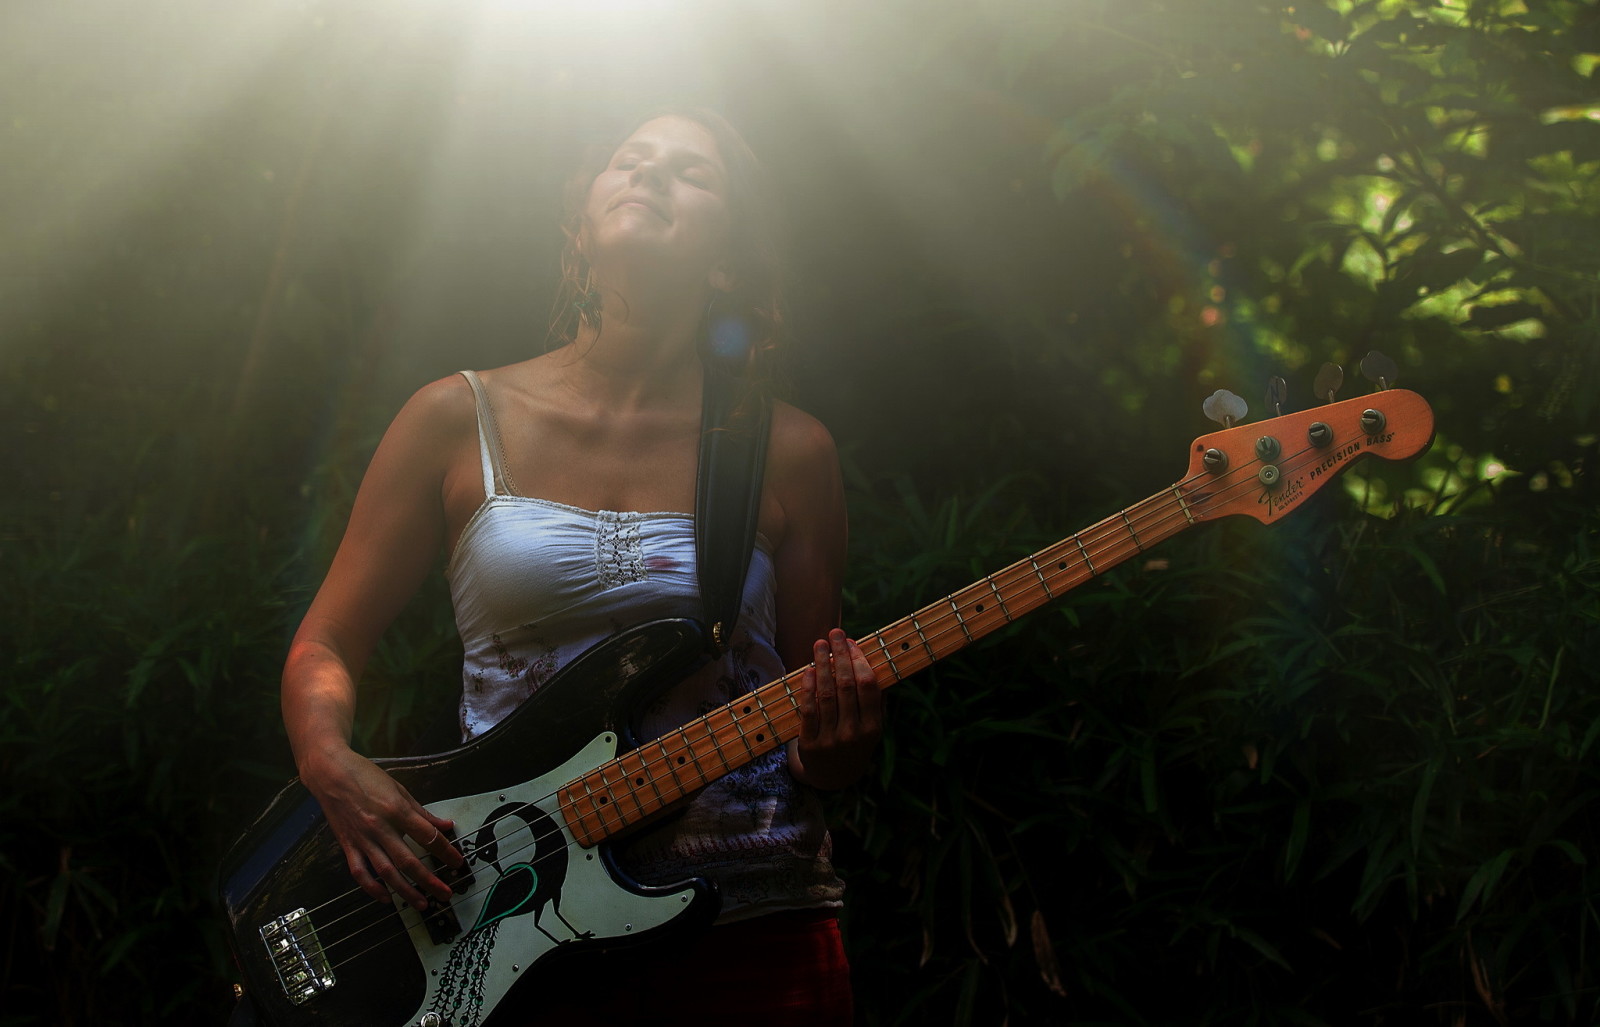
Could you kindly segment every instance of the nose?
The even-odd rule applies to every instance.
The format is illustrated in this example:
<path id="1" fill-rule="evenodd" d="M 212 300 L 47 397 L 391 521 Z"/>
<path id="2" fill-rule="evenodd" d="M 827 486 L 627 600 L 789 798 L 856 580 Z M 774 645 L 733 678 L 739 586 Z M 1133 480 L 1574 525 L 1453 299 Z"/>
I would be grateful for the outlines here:
<path id="1" fill-rule="evenodd" d="M 630 184 L 636 185 L 642 182 L 647 182 L 653 186 L 658 187 L 664 182 L 664 176 L 656 162 L 648 159 L 640 159 L 634 166 L 630 179 Z"/>

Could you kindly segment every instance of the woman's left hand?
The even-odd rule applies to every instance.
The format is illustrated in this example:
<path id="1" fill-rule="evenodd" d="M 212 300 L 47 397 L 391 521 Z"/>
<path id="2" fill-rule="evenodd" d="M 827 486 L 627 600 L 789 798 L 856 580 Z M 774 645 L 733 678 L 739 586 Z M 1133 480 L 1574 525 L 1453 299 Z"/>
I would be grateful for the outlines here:
<path id="1" fill-rule="evenodd" d="M 813 646 L 813 663 L 803 672 L 800 691 L 801 734 L 790 752 L 791 771 L 797 780 L 820 789 L 838 789 L 852 784 L 864 774 L 880 742 L 883 724 L 883 698 L 875 672 L 856 642 L 835 628 L 826 639 L 818 639 Z"/>

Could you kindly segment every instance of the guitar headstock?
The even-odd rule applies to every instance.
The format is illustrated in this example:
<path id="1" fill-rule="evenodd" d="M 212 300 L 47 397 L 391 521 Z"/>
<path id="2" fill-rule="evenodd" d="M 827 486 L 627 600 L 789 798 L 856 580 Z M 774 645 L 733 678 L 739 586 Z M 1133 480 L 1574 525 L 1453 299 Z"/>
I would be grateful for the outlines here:
<path id="1" fill-rule="evenodd" d="M 1269 524 L 1293 510 L 1358 459 L 1369 455 L 1388 460 L 1406 460 L 1425 452 L 1434 437 L 1434 419 L 1430 405 L 1419 395 L 1408 390 L 1390 389 L 1201 436 L 1193 442 L 1187 475 L 1177 486 L 1192 517 L 1198 522 L 1241 513 Z"/>

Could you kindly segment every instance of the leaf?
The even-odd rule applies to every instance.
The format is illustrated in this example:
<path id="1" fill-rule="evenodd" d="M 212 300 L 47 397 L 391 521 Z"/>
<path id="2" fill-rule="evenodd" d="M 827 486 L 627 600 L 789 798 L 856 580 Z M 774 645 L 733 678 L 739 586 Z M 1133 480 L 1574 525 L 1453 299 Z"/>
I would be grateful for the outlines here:
<path id="1" fill-rule="evenodd" d="M 1529 302 L 1520 301 L 1500 304 L 1474 304 L 1464 324 L 1469 327 L 1481 330 L 1492 330 L 1525 320 L 1540 318 L 1544 316 L 1544 310 L 1539 305 Z"/>
<path id="2" fill-rule="evenodd" d="M 1439 771 L 1439 762 L 1435 760 L 1426 764 L 1423 769 L 1421 784 L 1414 797 L 1411 810 L 1411 851 L 1414 858 L 1420 854 L 1422 839 L 1425 832 L 1430 796 Z"/>
<path id="3" fill-rule="evenodd" d="M 1227 928 L 1234 937 L 1244 942 L 1271 962 L 1292 973 L 1294 968 L 1287 962 L 1278 949 L 1257 933 L 1230 923 Z"/>
<path id="4" fill-rule="evenodd" d="M 1569 152 L 1574 162 L 1581 165 L 1600 159 L 1600 123 L 1582 118 L 1537 125 L 1523 125 L 1520 129 L 1505 133 L 1502 144 L 1509 153 L 1524 160 L 1552 153 Z"/>
<path id="5" fill-rule="evenodd" d="M 42 944 L 46 951 L 54 951 L 64 917 L 72 876 L 68 861 L 68 856 L 64 849 L 62 856 L 61 867 L 51 884 L 46 901 L 44 918 L 41 926 Z"/>
<path id="6" fill-rule="evenodd" d="M 1414 290 L 1419 294 L 1433 294 L 1444 291 L 1467 278 L 1483 261 L 1484 251 L 1470 246 L 1447 252 L 1425 251 L 1396 260 L 1394 281 L 1409 290 Z"/>
<path id="7" fill-rule="evenodd" d="M 1371 913 L 1392 877 L 1395 869 L 1402 861 L 1397 846 L 1392 844 L 1396 828 L 1392 825 L 1387 827 L 1368 845 L 1368 855 L 1358 893 L 1352 908 L 1362 919 Z"/>
<path id="8" fill-rule="evenodd" d="M 1326 40 L 1334 42 L 1342 41 L 1346 38 L 1347 30 L 1344 20 L 1337 12 L 1315 0 L 1309 1 L 1295 5 L 1294 12 L 1290 17 L 1298 24 Z"/>
<path id="9" fill-rule="evenodd" d="M 1311 817 L 1311 803 L 1309 799 L 1301 799 L 1296 805 L 1293 816 L 1289 838 L 1285 846 L 1285 868 L 1284 875 L 1286 881 L 1292 879 L 1302 857 L 1308 836 Z"/>
<path id="10" fill-rule="evenodd" d="M 1403 548 L 1407 556 L 1428 578 L 1435 590 L 1441 595 L 1448 595 L 1448 590 L 1441 574 L 1434 560 L 1420 547 L 1409 542 Z"/>
<path id="11" fill-rule="evenodd" d="M 1480 901 L 1486 906 L 1497 883 L 1517 850 L 1509 847 L 1479 867 L 1464 889 L 1457 911 L 1456 921 L 1459 925 L 1475 901 Z"/>
<path id="12" fill-rule="evenodd" d="M 1159 811 L 1160 807 L 1156 757 L 1154 739 L 1147 739 L 1139 757 L 1139 770 L 1141 791 L 1145 812 L 1154 814 Z"/>
<path id="13" fill-rule="evenodd" d="M 1057 959 L 1042 911 L 1036 909 L 1032 914 L 1030 920 L 1030 933 L 1036 965 L 1047 988 L 1058 996 L 1066 997 L 1067 993 L 1061 978 Z"/>

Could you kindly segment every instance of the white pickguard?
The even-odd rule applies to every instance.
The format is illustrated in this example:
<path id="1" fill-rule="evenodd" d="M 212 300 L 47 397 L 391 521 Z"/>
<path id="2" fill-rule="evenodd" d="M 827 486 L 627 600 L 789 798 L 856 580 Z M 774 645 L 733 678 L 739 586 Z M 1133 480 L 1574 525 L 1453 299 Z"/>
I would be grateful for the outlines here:
<path id="1" fill-rule="evenodd" d="M 468 852 L 474 882 L 451 902 L 463 932 L 447 944 L 434 944 L 421 915 L 409 906 L 400 911 L 428 980 L 427 993 L 408 1023 L 425 1027 L 473 1027 L 488 1015 L 516 982 L 545 954 L 574 939 L 573 929 L 596 940 L 623 938 L 659 927 L 686 911 L 694 895 L 690 882 L 667 894 L 643 896 L 618 886 L 608 874 L 597 848 L 580 848 L 556 809 L 557 789 L 616 755 L 617 735 L 608 733 L 596 737 L 567 763 L 538 778 L 514 787 L 430 803 L 430 812 L 454 821 L 458 843 Z M 495 829 L 499 871 L 471 846 L 487 821 L 508 804 L 537 805 L 549 819 L 543 823 L 550 836 L 537 844 L 525 821 L 515 817 L 503 818 Z M 537 911 L 526 904 L 529 882 L 554 878 L 555 858 L 546 854 L 560 847 L 566 854 L 565 878 L 556 897 L 550 897 Z M 525 900 L 520 910 L 474 930 L 486 905 L 496 891 L 497 879 L 501 886 L 495 909 L 515 908 L 515 898 Z M 522 862 L 534 863 L 534 872 L 500 876 Z M 461 949 L 453 966 L 451 955 Z M 508 900 L 507 885 L 515 888 Z"/>

